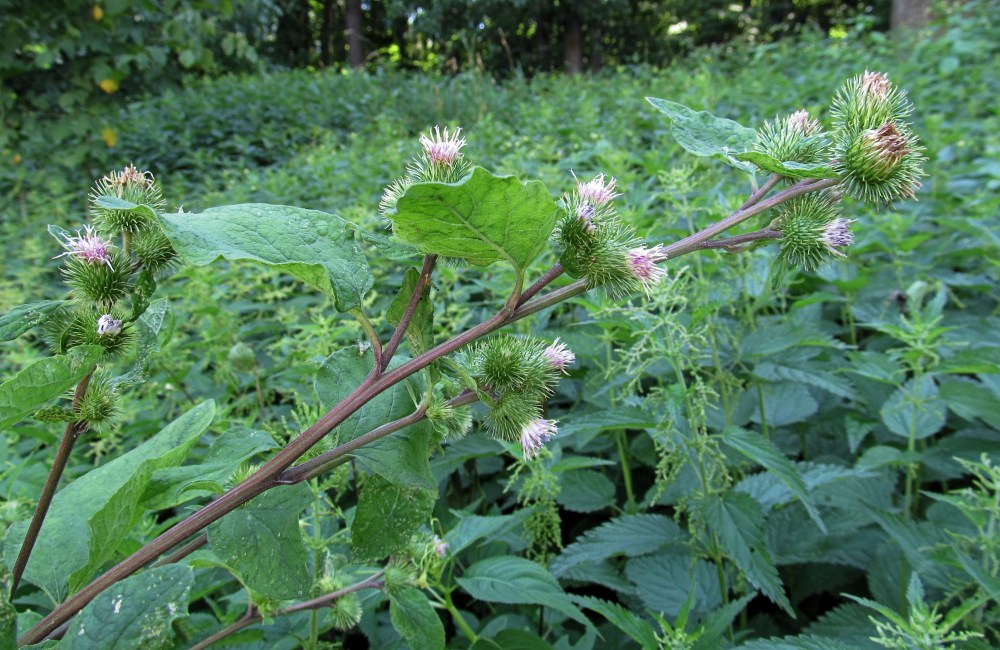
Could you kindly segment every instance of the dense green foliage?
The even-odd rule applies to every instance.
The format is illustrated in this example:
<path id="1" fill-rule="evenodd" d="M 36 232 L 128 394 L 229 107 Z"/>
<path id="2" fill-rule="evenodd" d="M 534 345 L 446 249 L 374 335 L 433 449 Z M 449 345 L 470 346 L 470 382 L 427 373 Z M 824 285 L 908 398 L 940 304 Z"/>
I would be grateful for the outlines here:
<path id="1" fill-rule="evenodd" d="M 144 99 L 109 117 L 118 145 L 94 155 L 110 168 L 130 159 L 161 179 L 170 208 L 202 213 L 218 203 L 281 203 L 328 211 L 376 229 L 380 191 L 412 153 L 416 134 L 437 123 L 464 127 L 470 158 L 494 171 L 541 179 L 553 194 L 572 188 L 570 170 L 618 177 L 623 217 L 653 242 L 672 240 L 739 207 L 748 189 L 745 177 L 708 158 L 690 158 L 668 134 L 670 124 L 643 97 L 663 97 L 750 125 L 803 106 L 816 113 L 840 81 L 867 68 L 883 70 L 909 91 L 928 164 L 919 202 L 862 212 L 848 259 L 809 273 L 791 272 L 775 291 L 767 280 L 774 251 L 696 253 L 667 266 L 671 280 L 645 304 L 590 294 L 515 326 L 515 331 L 566 340 L 578 357 L 546 413 L 562 422 L 553 457 L 522 465 L 480 429 L 443 447 L 398 486 L 369 473 L 371 464 L 432 433 L 424 427 L 409 430 L 317 480 L 272 492 L 209 529 L 208 547 L 177 566 L 146 571 L 119 585 L 128 598 L 121 638 L 184 646 L 241 617 L 250 597 L 271 614 L 288 598 L 307 599 L 366 576 L 350 559 L 381 559 L 407 541 L 366 525 L 394 507 L 400 526 L 426 524 L 423 541 L 403 551 L 421 571 L 409 585 L 387 572 L 385 593 L 362 591 L 331 609 L 280 616 L 231 638 L 238 648 L 295 647 L 309 639 L 341 640 L 356 607 L 362 619 L 346 640 L 378 647 L 466 647 L 473 632 L 480 647 L 651 647 L 878 648 L 871 636 L 905 647 L 942 647 L 955 631 L 982 633 L 957 647 L 993 647 L 999 640 L 1000 555 L 996 546 L 1000 394 L 997 294 L 1000 122 L 995 107 L 997 34 L 982 6 L 915 40 L 896 44 L 877 34 L 832 41 L 813 36 L 720 54 L 705 49 L 671 69 L 622 68 L 587 80 L 543 76 L 500 83 L 472 75 L 451 78 L 295 72 L 217 80 Z M 352 289 L 324 286 L 315 269 L 292 267 L 266 247 L 224 255 L 270 265 L 189 266 L 160 287 L 142 325 L 140 358 L 119 365 L 149 373 L 149 382 L 125 390 L 121 428 L 87 433 L 70 466 L 57 526 L 66 530 L 36 552 L 59 562 L 35 568 L 17 601 L 22 633 L 60 599 L 227 486 L 330 406 L 366 374 L 359 327 L 336 312 Z M 84 220 L 85 194 L 54 162 L 38 157 L 0 207 L 4 262 L 0 314 L 23 302 L 62 299 L 47 222 L 77 229 Z M 44 480 L 55 425 L 30 420 L 4 430 L 2 441 L 6 565 Z M 445 268 L 435 277 L 437 308 L 425 325 L 438 336 L 488 317 L 514 279 L 511 271 Z M 370 313 L 389 313 L 408 266 L 384 260 L 405 250 L 369 254 L 376 291 L 363 299 Z M 408 411 L 402 385 L 337 430 L 341 442 Z M 37 328 L 4 347 L 4 380 L 48 354 Z M 105 626 L 99 599 L 73 623 L 67 637 Z M 42 315 L 18 313 L 0 323 L 5 339 L 19 335 Z M 935 646 L 915 640 L 930 628 L 931 608 L 958 627 L 936 626 Z M 528 281 L 555 260 L 527 251 Z M 160 582 L 171 586 L 156 603 L 138 597 Z M 44 132 L 28 133 L 36 152 L 47 152 Z M 17 403 L 16 383 L 3 386 L 4 405 Z M 434 551 L 434 533 L 450 544 L 445 559 Z M 261 543 L 253 550 L 233 543 L 248 535 Z M 50 385 L 53 398 L 72 384 Z M 271 540 L 274 529 L 296 534 Z"/>

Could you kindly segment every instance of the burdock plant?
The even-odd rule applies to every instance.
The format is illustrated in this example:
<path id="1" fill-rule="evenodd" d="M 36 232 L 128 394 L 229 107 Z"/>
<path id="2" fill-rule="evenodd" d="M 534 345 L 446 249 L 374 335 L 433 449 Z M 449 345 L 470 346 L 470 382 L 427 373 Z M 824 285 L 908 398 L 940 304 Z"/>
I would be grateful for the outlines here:
<path id="1" fill-rule="evenodd" d="M 543 469 L 559 451 L 561 434 L 545 405 L 555 386 L 571 370 L 576 356 L 565 343 L 498 330 L 587 291 L 603 291 L 615 299 L 661 288 L 675 259 L 692 251 L 722 249 L 731 253 L 776 242 L 775 282 L 794 267 L 809 270 L 848 253 L 855 221 L 843 215 L 842 195 L 880 204 L 911 197 L 919 186 L 921 150 L 906 120 L 913 108 L 884 74 L 867 72 L 848 82 L 835 97 L 830 131 L 802 110 L 777 118 L 758 131 L 661 99 L 648 100 L 670 119 L 672 134 L 687 151 L 721 161 L 749 175 L 752 189 L 739 210 L 675 242 L 649 241 L 620 220 L 616 205 L 625 189 L 606 172 L 582 176 L 557 202 L 540 182 L 495 175 L 466 159 L 461 129 L 435 127 L 421 136 L 419 153 L 385 191 L 379 207 L 389 231 L 368 232 L 333 214 L 293 207 L 261 204 L 222 206 L 198 214 L 165 212 L 161 194 L 150 174 L 130 166 L 99 181 L 90 199 L 93 223 L 72 234 L 56 227 L 69 299 L 25 306 L 5 317 L 5 332 L 17 335 L 42 321 L 56 356 L 38 362 L 0 387 L 0 406 L 3 426 L 36 412 L 41 420 L 66 420 L 67 430 L 32 521 L 14 524 L 5 543 L 14 562 L 11 594 L 28 581 L 61 601 L 19 639 L 25 645 L 64 634 L 77 640 L 111 638 L 119 623 L 106 613 L 161 593 L 163 602 L 156 616 L 137 620 L 163 635 L 183 611 L 193 580 L 192 568 L 177 562 L 207 544 L 214 566 L 227 568 L 243 583 L 251 601 L 245 617 L 194 644 L 202 648 L 260 620 L 333 606 L 331 626 L 344 630 L 362 616 L 357 591 L 380 588 L 388 595 L 392 620 L 410 643 L 443 645 L 444 631 L 421 588 L 436 578 L 451 555 L 427 529 L 438 493 L 427 459 L 441 443 L 467 434 L 473 428 L 469 405 L 480 401 L 485 432 L 502 440 L 521 466 Z M 92 428 L 111 427 L 121 420 L 119 401 L 128 386 L 142 382 L 167 309 L 152 293 L 177 264 L 208 265 L 223 257 L 279 268 L 328 298 L 332 307 L 358 321 L 366 343 L 336 351 L 324 362 L 316 383 L 328 410 L 259 466 L 248 461 L 266 445 L 223 465 L 206 466 L 203 488 L 219 490 L 197 510 L 179 509 L 175 524 L 123 558 L 118 545 L 147 505 L 172 512 L 187 484 L 199 470 L 156 473 L 158 496 L 144 494 L 154 472 L 177 466 L 214 417 L 214 403 L 201 403 L 123 458 L 78 479 L 53 502 L 55 487 L 76 439 Z M 353 561 L 339 555 L 320 571 L 301 543 L 298 514 L 313 500 L 304 484 L 322 477 L 353 457 L 366 472 L 350 528 Z M 434 272 L 441 259 L 472 269 L 500 264 L 512 271 L 510 290 L 487 320 L 443 338 L 434 327 Z M 408 272 L 382 323 L 365 312 L 374 280 L 365 251 L 368 244 L 380 255 L 423 259 Z M 476 636 L 449 598 L 435 601 L 472 640 Z M 234 347 L 232 363 L 256 369 L 252 350 Z M 138 356 L 132 371 L 116 375 L 114 367 L 132 347 Z M 534 264 L 548 249 L 559 259 L 536 277 Z M 75 384 L 69 407 L 45 405 Z M 82 532 L 89 541 L 67 547 L 59 538 Z M 758 228 L 719 237 L 756 217 Z M 51 503 L 60 516 L 45 521 Z M 411 355 L 399 352 L 405 338 Z M 567 600 L 564 611 L 580 611 Z"/>

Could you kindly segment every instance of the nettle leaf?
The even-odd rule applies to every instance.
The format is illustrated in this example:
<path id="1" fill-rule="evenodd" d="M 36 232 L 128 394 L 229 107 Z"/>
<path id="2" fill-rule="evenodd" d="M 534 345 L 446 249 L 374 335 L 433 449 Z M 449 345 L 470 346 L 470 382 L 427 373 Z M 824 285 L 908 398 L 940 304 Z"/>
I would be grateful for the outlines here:
<path id="1" fill-rule="evenodd" d="M 138 447 L 82 476 L 56 494 L 44 523 L 25 572 L 25 579 L 43 589 L 56 604 L 89 581 L 97 570 L 111 558 L 123 537 L 135 524 L 142 512 L 139 504 L 153 473 L 158 469 L 180 464 L 189 450 L 211 423 L 215 413 L 215 403 L 210 400 L 196 406 Z M 5 562 L 13 564 L 28 527 L 27 520 L 11 525 L 4 547 Z"/>
<path id="2" fill-rule="evenodd" d="M 811 635 L 800 635 L 783 637 L 753 640 L 738 646 L 738 650 L 857 650 L 857 646 L 838 639 Z"/>
<path id="3" fill-rule="evenodd" d="M 108 648 L 147 648 L 151 650 L 173 647 L 172 621 L 188 615 L 188 601 L 194 578 L 193 570 L 186 565 L 173 564 L 148 570 L 125 579 L 100 594 L 73 619 L 59 647 L 68 650 L 100 650 Z"/>
<path id="4" fill-rule="evenodd" d="M 463 589 L 478 600 L 508 604 L 532 604 L 550 607 L 589 627 L 590 623 L 585 616 L 573 603 L 553 576 L 544 568 L 535 562 L 522 558 L 510 556 L 500 556 L 487 558 L 469 567 L 457 581 Z"/>
<path id="5" fill-rule="evenodd" d="M 677 544 L 685 541 L 685 536 L 675 522 L 669 518 L 661 515 L 645 514 L 637 514 L 618 517 L 588 531 L 563 550 L 562 554 L 553 560 L 551 568 L 555 575 L 559 576 L 573 566 L 582 562 L 597 561 L 619 554 L 623 554 L 630 557 L 651 553 L 669 544 Z"/>
<path id="6" fill-rule="evenodd" d="M 820 388 L 845 399 L 858 399 L 853 386 L 847 379 L 827 371 L 811 368 L 804 369 L 768 362 L 763 362 L 756 365 L 753 370 L 753 375 L 772 381 L 787 380 L 811 385 Z"/>
<path id="7" fill-rule="evenodd" d="M 17 648 L 17 643 L 18 613 L 16 609 L 10 602 L 6 594 L 0 598 L 0 648 L 9 649 Z M 8 581 L 6 578 L 3 583 L 6 592 Z"/>
<path id="8" fill-rule="evenodd" d="M 681 104 L 662 99 L 647 97 L 647 101 L 672 121 L 671 134 L 683 148 L 694 155 L 720 160 L 746 173 L 753 174 L 755 169 L 754 165 L 740 160 L 735 155 L 751 151 L 757 140 L 757 132 L 731 120 L 717 117 L 706 111 L 695 111 Z"/>
<path id="9" fill-rule="evenodd" d="M 613 505 L 616 489 L 614 483 L 604 475 L 598 472 L 590 470 L 576 470 L 560 473 L 559 479 L 561 488 L 556 501 L 569 511 L 585 513 L 598 511 Z"/>
<path id="10" fill-rule="evenodd" d="M 461 259 L 485 267 L 497 261 L 506 261 L 521 273 L 544 250 L 561 208 L 553 201 L 544 185 L 538 181 L 524 182 L 513 176 L 496 176 L 477 166 L 469 177 L 455 183 L 418 183 L 410 187 L 397 203 L 398 213 L 392 218 L 394 234 L 402 241 L 416 246 L 426 253 Z"/>
<path id="11" fill-rule="evenodd" d="M 428 287 L 417 303 L 416 308 L 406 331 L 406 335 L 410 343 L 413 354 L 418 355 L 429 349 L 433 342 L 433 326 L 434 306 L 430 299 Z M 404 314 L 420 278 L 420 270 L 411 267 L 405 272 L 402 287 L 388 308 L 386 314 L 387 321 L 394 326 L 398 325 Z"/>
<path id="12" fill-rule="evenodd" d="M 825 532 L 826 527 L 821 517 L 813 497 L 805 482 L 794 466 L 774 443 L 760 435 L 737 427 L 727 427 L 721 436 L 724 443 L 765 468 L 784 483 L 805 507 L 810 516 L 819 528 Z"/>
<path id="13" fill-rule="evenodd" d="M 756 404 L 756 408 L 751 417 L 752 422 L 761 423 L 764 419 L 771 426 L 783 426 L 806 421 L 818 411 L 818 403 L 805 385 L 795 382 L 782 381 L 771 383 L 764 383 L 759 389 L 763 394 L 763 415 L 761 412 L 758 387 L 753 386 L 743 393 L 742 398 Z"/>
<path id="14" fill-rule="evenodd" d="M 70 303 L 69 301 L 42 301 L 34 303 L 19 305 L 0 317 L 0 341 L 6 341 L 13 340 L 32 328 L 44 324 L 51 315 Z"/>
<path id="15" fill-rule="evenodd" d="M 273 449 L 278 445 L 267 432 L 235 426 L 218 436 L 200 464 L 160 469 L 154 473 L 144 495 L 143 505 L 148 509 L 159 510 L 174 507 L 194 498 L 223 492 L 225 483 L 240 464 L 257 454 Z"/>
<path id="16" fill-rule="evenodd" d="M 368 470 L 382 475 L 397 484 L 436 489 L 436 484 L 431 473 L 428 458 L 430 439 L 430 428 L 418 423 L 363 447 L 352 454 Z M 353 346 L 338 351 L 327 357 L 317 372 L 314 386 L 323 408 L 330 409 L 349 395 L 352 390 L 364 381 L 374 364 L 374 354 L 369 350 L 359 355 L 358 348 Z M 342 444 L 360 436 L 386 423 L 414 413 L 416 407 L 405 382 L 400 382 L 372 399 L 336 429 L 338 443 Z M 396 367 L 406 360 L 398 356 L 389 367 Z"/>
<path id="17" fill-rule="evenodd" d="M 378 474 L 372 474 L 367 479 L 361 491 L 351 530 L 351 543 L 355 557 L 362 561 L 378 561 L 404 548 L 415 531 L 427 521 L 431 514 L 437 495 L 437 491 L 419 487 L 395 485 Z"/>
<path id="18" fill-rule="evenodd" d="M 808 178 L 817 179 L 837 178 L 837 174 L 826 164 L 806 164 L 793 161 L 780 161 L 766 153 L 755 151 L 747 151 L 734 155 L 735 160 L 749 162 L 763 170 L 779 174 L 786 177 L 800 179 Z"/>
<path id="19" fill-rule="evenodd" d="M 910 379 L 887 399 L 880 412 L 884 424 L 893 434 L 907 439 L 912 435 L 917 439 L 923 439 L 935 434 L 944 426 L 947 408 L 945 402 L 940 398 L 938 388 L 932 377 L 925 375 L 919 378 Z"/>
<path id="20" fill-rule="evenodd" d="M 135 386 L 145 383 L 149 377 L 149 364 L 152 357 L 161 350 L 162 346 L 166 344 L 173 332 L 174 324 L 173 314 L 167 299 L 159 299 L 150 304 L 141 316 L 135 321 L 136 335 L 136 357 L 133 369 L 127 373 L 116 378 L 112 381 L 117 385 Z"/>
<path id="21" fill-rule="evenodd" d="M 392 624 L 412 650 L 442 650 L 445 646 L 445 634 L 444 627 L 438 615 L 423 592 L 411 586 L 405 586 L 400 589 L 390 592 L 390 617 Z"/>
<path id="22" fill-rule="evenodd" d="M 626 575 L 637 588 L 638 595 L 648 609 L 665 614 L 669 620 L 673 620 L 680 614 L 692 593 L 694 597 L 692 612 L 696 616 L 713 610 L 723 602 L 715 569 L 710 563 L 700 560 L 693 562 L 688 554 L 659 554 L 630 559 L 626 565 Z"/>
<path id="23" fill-rule="evenodd" d="M 695 507 L 708 526 L 716 535 L 720 541 L 722 548 L 735 564 L 746 576 L 750 583 L 795 619 L 795 615 L 784 591 L 782 583 L 767 547 L 764 526 L 764 518 L 760 505 L 748 495 L 736 492 L 727 492 L 722 494 L 709 496 L 697 501 Z"/>
<path id="24" fill-rule="evenodd" d="M 306 594 L 311 583 L 309 568 L 310 557 L 302 540 L 298 515 L 313 502 L 312 492 L 305 483 L 275 487 L 208 527 L 208 544 L 212 551 L 237 577 L 243 584 L 255 592 L 276 599 L 288 599 L 300 597 Z"/>
<path id="25" fill-rule="evenodd" d="M 480 635 L 472 646 L 470 650 L 553 650 L 553 646 L 540 637 L 530 632 L 514 628 L 509 628 L 498 631 L 488 638 Z M 590 645 L 586 645 L 585 639 L 581 639 L 577 647 L 592 647 L 593 641 L 590 641 Z"/>
<path id="26" fill-rule="evenodd" d="M 995 429 L 1000 430 L 1000 408 L 998 408 L 998 397 L 987 387 L 981 383 L 970 380 L 957 378 L 943 381 L 940 386 L 940 395 L 951 411 L 968 420 L 973 421 L 977 418 L 981 419 Z"/>
<path id="27" fill-rule="evenodd" d="M 445 540 L 449 545 L 449 552 L 454 555 L 482 539 L 493 539 L 522 524 L 532 512 L 529 508 L 522 508 L 509 515 L 484 516 L 474 515 L 466 515 L 445 534 Z"/>
<path id="28" fill-rule="evenodd" d="M 181 258 L 194 265 L 203 266 L 222 259 L 258 262 L 290 274 L 333 298 L 337 309 L 343 312 L 359 306 L 374 281 L 364 254 L 354 239 L 352 226 L 339 216 L 318 211 L 286 206 L 263 204 L 242 204 L 209 209 L 201 213 L 175 213 L 161 215 L 160 220 L 165 232 Z"/>
<path id="29" fill-rule="evenodd" d="M 585 608 L 594 611 L 603 616 L 613 625 L 640 644 L 642 648 L 659 648 L 659 643 L 654 628 L 649 622 L 619 604 L 603 600 L 590 596 L 576 597 L 576 602 Z"/>
<path id="30" fill-rule="evenodd" d="M 5 429 L 31 414 L 50 400 L 62 395 L 76 384 L 91 371 L 104 353 L 104 348 L 100 346 L 78 346 L 70 350 L 65 354 L 41 359 L 31 364 L 7 381 L 0 385 L 0 430 Z"/>

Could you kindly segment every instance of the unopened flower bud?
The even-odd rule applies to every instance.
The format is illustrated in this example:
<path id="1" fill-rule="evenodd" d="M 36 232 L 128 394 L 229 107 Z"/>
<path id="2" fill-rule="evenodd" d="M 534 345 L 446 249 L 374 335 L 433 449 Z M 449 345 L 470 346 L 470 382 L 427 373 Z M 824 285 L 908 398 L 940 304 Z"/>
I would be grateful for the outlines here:
<path id="1" fill-rule="evenodd" d="M 873 72 L 866 70 L 862 76 L 860 82 L 860 93 L 866 99 L 872 101 L 883 101 L 887 99 L 892 89 L 892 85 L 886 73 Z"/>
<path id="2" fill-rule="evenodd" d="M 94 232 L 93 228 L 88 225 L 82 231 L 78 231 L 76 236 L 65 236 L 64 246 L 66 251 L 56 257 L 71 256 L 90 264 L 104 264 L 113 270 L 110 260 L 110 250 L 113 245 L 111 241 L 105 240 Z"/>
<path id="3" fill-rule="evenodd" d="M 565 373 L 567 366 L 575 362 L 575 354 L 563 343 L 558 338 L 544 350 L 543 354 L 551 366 L 556 369 Z"/>
<path id="4" fill-rule="evenodd" d="M 635 279 L 641 283 L 647 295 L 651 292 L 652 287 L 660 283 L 666 275 L 666 271 L 660 268 L 656 263 L 666 259 L 661 244 L 650 248 L 643 246 L 631 249 L 627 254 L 627 259 L 630 270 Z"/>
<path id="5" fill-rule="evenodd" d="M 525 459 L 529 460 L 535 457 L 546 442 L 552 438 L 557 432 L 557 421 L 540 418 L 536 418 L 523 427 L 520 439 Z"/>
<path id="6" fill-rule="evenodd" d="M 113 337 L 121 333 L 123 323 L 122 320 L 114 318 L 111 314 L 104 314 L 98 319 L 96 331 L 97 335 L 102 337 L 109 336 Z"/>
<path id="7" fill-rule="evenodd" d="M 466 143 L 465 139 L 460 137 L 461 128 L 457 128 L 450 135 L 447 127 L 442 130 L 437 125 L 429 135 L 421 135 L 420 142 L 427 158 L 433 165 L 450 166 L 456 162 L 461 156 L 461 149 Z"/>
<path id="8" fill-rule="evenodd" d="M 797 131 L 806 136 L 811 135 L 819 130 L 820 126 L 818 121 L 810 118 L 808 112 L 804 110 L 799 110 L 788 117 L 786 122 L 789 129 Z"/>

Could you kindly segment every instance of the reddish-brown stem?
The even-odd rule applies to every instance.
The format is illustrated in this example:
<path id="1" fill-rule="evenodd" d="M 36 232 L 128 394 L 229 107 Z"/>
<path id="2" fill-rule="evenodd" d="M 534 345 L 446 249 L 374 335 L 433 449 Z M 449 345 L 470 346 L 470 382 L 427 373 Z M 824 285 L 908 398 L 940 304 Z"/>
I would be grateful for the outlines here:
<path id="1" fill-rule="evenodd" d="M 380 589 L 383 585 L 381 578 L 385 571 L 380 572 L 365 580 L 336 591 L 324 595 L 271 613 L 269 616 L 274 617 L 292 614 L 298 612 L 317 609 L 328 606 L 338 599 L 348 594 L 365 589 Z M 218 641 L 240 630 L 263 620 L 263 616 L 259 614 L 256 608 L 251 606 L 243 617 L 234 623 L 194 645 L 190 650 L 203 650 Z"/>
<path id="2" fill-rule="evenodd" d="M 403 338 L 410 322 L 425 291 L 430 287 L 431 275 L 438 259 L 436 255 L 426 255 L 425 259 L 416 285 L 405 310 L 389 341 L 383 349 L 381 362 L 379 370 L 384 371 L 388 366 Z"/>
<path id="3" fill-rule="evenodd" d="M 427 406 L 421 406 L 413 413 L 388 423 L 299 465 L 294 466 L 283 472 L 274 481 L 279 484 L 293 484 L 312 479 L 348 461 L 348 455 L 359 448 L 418 422 L 426 418 Z M 447 402 L 448 406 L 455 407 L 467 405 L 479 400 L 475 392 L 466 390 Z"/>
<path id="4" fill-rule="evenodd" d="M 518 301 L 518 306 L 522 305 L 534 296 L 554 280 L 564 273 L 564 268 L 558 261 L 553 267 L 540 278 L 530 287 L 521 294 Z"/>
<path id="5" fill-rule="evenodd" d="M 748 208 L 759 202 L 772 188 L 778 184 L 783 177 L 779 174 L 772 174 L 764 184 L 758 189 L 752 193 L 740 208 L 741 211 Z"/>
<path id="6" fill-rule="evenodd" d="M 30 523 L 12 571 L 10 597 L 13 598 L 26 567 L 62 475 L 68 463 L 72 450 L 81 434 L 86 431 L 87 423 L 75 421 L 67 423 L 64 433 Z M 72 408 L 75 410 L 85 395 L 94 371 L 92 369 L 77 385 L 72 402 Z"/>
<path id="7" fill-rule="evenodd" d="M 782 235 L 781 231 L 768 229 L 766 228 L 754 232 L 703 242 L 699 247 L 703 249 L 713 249 L 740 250 L 736 247 L 752 242 L 767 239 L 780 239 Z"/>
<path id="8" fill-rule="evenodd" d="M 167 556 L 158 561 L 155 566 L 163 566 L 177 562 L 183 559 L 206 544 L 208 541 L 207 534 L 202 533 L 186 544 Z"/>

